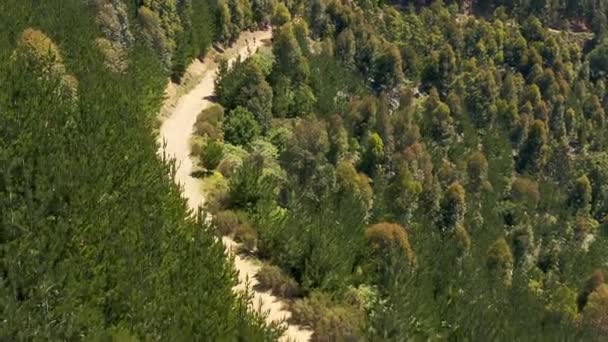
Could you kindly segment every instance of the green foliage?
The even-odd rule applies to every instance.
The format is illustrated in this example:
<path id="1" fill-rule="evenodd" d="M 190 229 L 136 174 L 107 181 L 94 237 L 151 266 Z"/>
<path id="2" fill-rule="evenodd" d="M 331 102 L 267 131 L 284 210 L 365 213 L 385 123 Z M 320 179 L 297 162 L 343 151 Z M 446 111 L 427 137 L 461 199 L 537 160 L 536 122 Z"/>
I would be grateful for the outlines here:
<path id="1" fill-rule="evenodd" d="M 260 129 L 258 123 L 255 119 L 254 115 L 246 109 L 239 106 L 229 112 L 224 123 L 224 136 L 226 141 L 238 145 L 245 145 L 253 140 L 260 133 Z"/>
<path id="2" fill-rule="evenodd" d="M 170 175 L 175 166 L 171 161 L 158 159 L 156 138 L 152 133 L 153 120 L 160 109 L 167 76 L 160 58 L 143 43 L 147 36 L 170 52 L 165 29 L 179 21 L 173 17 L 158 16 L 156 4 L 146 1 L 146 7 L 135 8 L 132 2 L 106 1 L 99 19 L 91 15 L 91 3 L 74 0 L 44 2 L 7 0 L 0 3 L 0 83 L 5 85 L 0 99 L 2 136 L 0 140 L 1 183 L 0 283 L 0 340 L 93 340 L 102 339 L 137 340 L 276 340 L 282 329 L 264 325 L 264 317 L 247 310 L 249 299 L 232 293 L 236 275 L 212 229 L 198 215 L 191 215 Z M 114 46 L 128 47 L 128 67 L 120 72 L 107 72 L 105 53 L 100 51 L 96 42 L 101 33 Z M 131 16 L 141 13 L 142 31 L 126 29 L 126 7 Z"/>
<path id="3" fill-rule="evenodd" d="M 276 75 L 275 78 L 281 75 L 289 78 L 291 83 L 298 85 L 305 83 L 309 76 L 310 72 L 308 62 L 304 56 L 295 35 L 292 23 L 288 23 L 275 30 L 273 40 L 273 53 L 275 57 L 275 62 L 273 72 Z"/>
<path id="4" fill-rule="evenodd" d="M 498 238 L 490 247 L 488 251 L 487 266 L 492 272 L 496 272 L 497 275 L 503 279 L 506 283 L 510 284 L 511 280 L 511 275 L 513 264 L 513 257 L 509 246 L 504 238 Z"/>
<path id="5" fill-rule="evenodd" d="M 547 147 L 547 141 L 548 139 L 545 122 L 539 120 L 535 120 L 531 127 L 527 138 L 524 142 L 520 151 L 516 167 L 519 172 L 529 172 L 534 173 L 539 171 L 544 165 L 546 161 Z"/>
<path id="6" fill-rule="evenodd" d="M 288 8 L 286 6 L 283 2 L 279 2 L 272 17 L 272 24 L 276 26 L 281 26 L 291 21 L 291 15 Z"/>
<path id="7" fill-rule="evenodd" d="M 377 164 L 379 164 L 383 161 L 385 152 L 384 151 L 384 143 L 382 139 L 378 133 L 372 133 L 367 140 L 364 155 L 362 159 L 362 163 L 361 168 L 369 174 L 372 174 Z"/>
<path id="8" fill-rule="evenodd" d="M 367 329 L 370 340 L 578 339 L 585 335 L 572 299 L 580 279 L 605 260 L 605 238 L 595 233 L 606 212 L 604 163 L 605 75 L 601 70 L 603 45 L 593 46 L 588 34 L 548 29 L 547 22 L 555 29 L 591 24 L 593 15 L 582 17 L 583 7 L 605 12 L 597 3 L 578 6 L 569 2 L 560 7 L 548 3 L 462 2 L 448 1 L 449 9 L 441 2 L 419 1 L 408 10 L 404 2 L 399 9 L 367 2 L 350 3 L 311 1 L 300 4 L 285 4 L 294 20 L 276 28 L 273 52 L 276 61 L 267 79 L 272 88 L 272 114 L 281 118 L 280 132 L 274 127 L 266 140 L 277 144 L 280 166 L 287 176 L 277 183 L 277 195 L 256 202 L 250 213 L 258 234 L 259 255 L 278 265 L 307 290 L 322 291 L 338 299 L 348 285 L 363 283 L 377 286 L 380 298 L 369 310 Z M 352 254 L 333 247 L 345 246 L 348 231 L 341 226 L 342 210 L 352 213 L 358 209 L 345 209 L 338 203 L 349 197 L 362 208 L 363 228 L 374 222 L 407 223 L 409 250 L 416 250 L 416 267 L 412 267 L 410 258 L 383 249 L 382 258 L 369 258 L 374 249 L 357 242 Z M 350 271 L 333 263 L 334 259 L 346 260 Z M 597 16 L 596 31 L 602 32 L 602 17 Z M 307 25 L 315 41 L 305 39 Z M 578 10 L 577 14 L 567 13 L 566 8 Z M 505 7 L 490 15 L 499 4 Z M 436 225 L 441 233 L 426 227 Z"/>
<path id="9" fill-rule="evenodd" d="M 201 161 L 203 166 L 208 170 L 212 170 L 216 169 L 223 157 L 224 156 L 223 145 L 222 143 L 215 141 L 211 141 L 206 144 L 202 149 L 201 154 Z"/>
<path id="10" fill-rule="evenodd" d="M 226 108 L 232 110 L 240 106 L 253 113 L 260 127 L 265 131 L 269 128 L 272 115 L 273 90 L 265 79 L 263 64 L 253 60 L 242 61 L 238 60 L 229 69 L 227 60 L 222 61 L 219 68 L 215 91 L 221 104 Z"/>
<path id="11" fill-rule="evenodd" d="M 166 68 L 169 68 L 174 47 L 174 43 L 168 35 L 168 32 L 165 32 L 163 26 L 162 21 L 158 13 L 144 5 L 138 8 L 138 17 L 144 30 L 148 42 L 153 46 L 160 56 L 163 63 Z"/>
<path id="12" fill-rule="evenodd" d="M 354 194 L 359 197 L 367 208 L 372 203 L 373 190 L 371 187 L 369 178 L 363 173 L 358 173 L 354 166 L 350 162 L 342 161 L 336 167 L 336 182 L 340 191 Z"/>
<path id="13" fill-rule="evenodd" d="M 4 222 L 2 265 L 5 276 L 2 339 L 68 339 L 101 336 L 147 339 L 275 340 L 279 330 L 263 326 L 263 316 L 248 312 L 246 295 L 236 296 L 230 290 L 236 279 L 209 227 L 184 218 L 187 211 L 167 175 L 172 167 L 157 163 L 150 121 L 162 101 L 162 90 L 169 72 L 176 82 L 192 57 L 202 58 L 214 38 L 225 44 L 234 42 L 240 31 L 275 21 L 273 58 L 260 54 L 245 61 L 221 62 L 215 93 L 226 114 L 216 107 L 200 114 L 194 131 L 211 142 L 200 149 L 209 168 L 216 168 L 229 179 L 222 184 L 219 172 L 210 178 L 209 209 L 234 209 L 238 214 L 222 211 L 214 219 L 215 229 L 235 236 L 247 250 L 275 264 L 265 280 L 280 293 L 312 294 L 294 305 L 297 321 L 312 326 L 317 340 L 579 340 L 604 333 L 603 279 L 580 282 L 606 261 L 606 237 L 598 233 L 608 213 L 606 139 L 605 1 L 527 2 L 461 1 L 401 3 L 399 8 L 368 2 L 185 1 L 90 1 L 96 17 L 88 16 L 82 1 L 66 0 L 60 12 L 53 2 L 37 4 L 7 0 L 0 7 L 0 82 L 7 86 L 0 101 L 3 112 L 1 206 Z M 353 288 L 373 288 L 373 299 L 361 302 L 350 295 Z M 569 27 L 598 33 L 592 42 L 588 33 L 567 31 Z"/>
<path id="14" fill-rule="evenodd" d="M 328 290 L 343 290 L 353 276 L 351 272 L 363 250 L 364 242 L 363 234 L 365 211 L 361 203 L 357 198 L 346 196 L 337 196 L 331 193 L 325 194 L 323 207 L 318 208 L 314 201 L 295 193 L 289 199 L 289 206 L 285 212 L 278 210 L 268 202 L 260 204 L 256 217 L 259 242 L 258 246 L 260 254 L 285 270 L 289 270 L 291 275 L 306 289 L 318 288 Z"/>
<path id="15" fill-rule="evenodd" d="M 272 195 L 274 191 L 272 187 L 272 182 L 270 178 L 263 175 L 263 159 L 258 156 L 253 156 L 244 160 L 243 163 L 230 180 L 229 185 L 229 197 L 231 206 L 238 208 L 252 208 L 256 206 L 257 202 Z"/>
<path id="16" fill-rule="evenodd" d="M 454 183 L 448 187 L 445 192 L 441 204 L 441 209 L 439 225 L 441 230 L 444 232 L 449 231 L 453 231 L 464 223 L 464 216 L 466 212 L 465 189 L 458 183 Z"/>
<path id="17" fill-rule="evenodd" d="M 604 77 L 608 71 L 608 43 L 605 41 L 600 44 L 588 55 L 588 59 L 590 64 L 590 69 L 593 70 L 594 76 L 599 77 Z"/>
<path id="18" fill-rule="evenodd" d="M 588 178 L 585 174 L 577 179 L 575 183 L 569 198 L 570 205 L 577 209 L 589 209 L 592 199 L 592 187 Z"/>
<path id="19" fill-rule="evenodd" d="M 304 183 L 312 179 L 319 169 L 326 161 L 326 155 L 329 150 L 329 140 L 324 122 L 313 119 L 303 119 L 294 126 L 293 134 L 288 142 L 285 150 L 280 157 L 280 161 L 283 168 L 300 182 Z"/>

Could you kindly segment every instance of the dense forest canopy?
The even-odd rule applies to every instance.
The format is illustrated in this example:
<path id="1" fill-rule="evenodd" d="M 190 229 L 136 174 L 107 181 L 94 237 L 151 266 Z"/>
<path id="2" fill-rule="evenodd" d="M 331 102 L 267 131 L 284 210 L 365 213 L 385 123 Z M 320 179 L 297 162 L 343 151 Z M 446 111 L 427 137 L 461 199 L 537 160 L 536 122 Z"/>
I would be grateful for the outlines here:
<path id="1" fill-rule="evenodd" d="M 605 267 L 608 260 L 605 193 L 606 173 L 606 47 L 601 26 L 592 26 L 604 12 L 604 2 L 577 3 L 578 13 L 535 3 L 473 2 L 403 2 L 397 7 L 367 2 L 295 1 L 286 3 L 291 18 L 275 20 L 273 50 L 222 69 L 215 89 L 225 120 L 212 126 L 207 112 L 201 113 L 197 125 L 215 128 L 199 131 L 202 165 L 207 166 L 205 150 L 222 145 L 222 159 L 213 168 L 217 185 L 209 205 L 223 231 L 247 242 L 259 257 L 279 267 L 264 269 L 263 280 L 270 289 L 295 298 L 292 307 L 296 322 L 314 327 L 314 340 L 366 339 L 371 340 L 461 339 L 536 340 L 603 339 L 606 335 Z M 557 25 L 552 15 L 572 23 Z"/>
<path id="2" fill-rule="evenodd" d="M 167 76 L 209 45 L 216 36 L 212 20 L 216 15 L 209 1 L 180 2 L 185 8 L 175 8 L 177 17 L 160 21 L 157 10 L 173 2 L 148 1 L 135 9 L 133 1 L 38 1 L 8 0 L 0 2 L 0 158 L 2 162 L 0 168 L 0 340 L 22 341 L 29 340 L 275 340 L 280 331 L 266 327 L 262 316 L 247 311 L 247 298 L 232 292 L 236 279 L 234 270 L 209 226 L 189 214 L 170 175 L 173 166 L 170 161 L 159 162 L 152 127 L 162 99 Z M 153 26 L 159 22 L 172 23 L 174 31 Z"/>
<path id="3" fill-rule="evenodd" d="M 606 133 L 608 43 L 605 39 L 607 0 L 448 1 L 230 0 L 78 0 L 44 1 L 5 0 L 0 3 L 0 208 L 1 340 L 47 339 L 236 340 L 275 340 L 281 331 L 247 309 L 247 296 L 231 292 L 237 278 L 215 234 L 230 235 L 265 263 L 257 277 L 263 287 L 289 300 L 293 322 L 313 328 L 315 341 L 494 340 L 605 340 L 608 336 L 608 144 Z M 192 150 L 211 185 L 206 209 L 214 214 L 212 225 L 190 215 L 171 178 L 175 164 L 158 156 L 153 129 L 167 77 L 178 82 L 192 58 L 203 58 L 213 42 L 230 45 L 241 31 L 273 25 L 273 45 L 248 59 L 220 63 L 216 85 L 217 105 L 199 113 Z"/>

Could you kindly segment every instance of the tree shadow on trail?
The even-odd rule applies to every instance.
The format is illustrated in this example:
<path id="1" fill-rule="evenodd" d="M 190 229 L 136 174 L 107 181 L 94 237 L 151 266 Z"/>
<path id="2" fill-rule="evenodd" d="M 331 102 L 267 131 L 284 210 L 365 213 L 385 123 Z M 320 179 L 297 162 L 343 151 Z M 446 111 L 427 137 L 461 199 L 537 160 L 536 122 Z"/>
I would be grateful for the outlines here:
<path id="1" fill-rule="evenodd" d="M 213 103 L 217 103 L 218 101 L 218 100 L 217 96 L 213 95 L 209 95 L 204 97 L 204 100 L 206 100 Z"/>
<path id="2" fill-rule="evenodd" d="M 190 174 L 191 177 L 196 178 L 204 178 L 212 175 L 214 173 L 212 172 L 204 169 L 201 169 L 197 170 L 193 170 Z"/>

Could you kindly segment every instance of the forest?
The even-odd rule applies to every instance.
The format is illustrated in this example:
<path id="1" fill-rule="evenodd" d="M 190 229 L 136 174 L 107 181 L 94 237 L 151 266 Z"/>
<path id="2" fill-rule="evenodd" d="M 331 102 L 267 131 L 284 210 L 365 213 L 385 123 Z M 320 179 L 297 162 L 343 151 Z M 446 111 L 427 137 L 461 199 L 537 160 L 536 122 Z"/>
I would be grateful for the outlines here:
<path id="1" fill-rule="evenodd" d="M 312 329 L 312 341 L 495 341 L 603 341 L 608 339 L 608 141 L 607 137 L 608 0 L 431 1 L 251 0 L 67 0 L 57 1 L 7 0 L 0 2 L 0 243 L 0 340 L 137 340 L 274 341 L 284 332 L 282 326 L 268 323 L 263 312 L 251 310 L 249 293 L 232 292 L 237 273 L 217 236 L 230 236 L 264 265 L 256 277 L 262 287 L 287 301 L 293 323 Z M 242 31 L 269 26 L 273 27 L 272 44 L 247 59 L 221 60 L 215 84 L 216 104 L 198 114 L 192 148 L 208 192 L 204 210 L 192 214 L 172 179 L 177 165 L 167 156 L 158 157 L 154 128 L 167 79 L 179 82 L 192 58 L 204 59 L 214 42 L 229 47 Z"/>

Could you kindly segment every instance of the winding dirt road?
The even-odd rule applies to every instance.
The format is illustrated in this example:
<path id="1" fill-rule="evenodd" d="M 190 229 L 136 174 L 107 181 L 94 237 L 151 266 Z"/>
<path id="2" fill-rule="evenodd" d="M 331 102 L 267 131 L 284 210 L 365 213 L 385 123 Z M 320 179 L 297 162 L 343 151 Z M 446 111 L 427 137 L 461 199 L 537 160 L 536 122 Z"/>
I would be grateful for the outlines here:
<path id="1" fill-rule="evenodd" d="M 179 98 L 175 104 L 168 111 L 169 115 L 161 125 L 159 136 L 161 147 L 166 143 L 165 151 L 168 157 L 175 157 L 177 165 L 176 180 L 183 188 L 183 196 L 187 199 L 189 207 L 195 211 L 204 203 L 204 197 L 201 190 L 201 181 L 190 176 L 193 165 L 190 155 L 190 139 L 197 116 L 201 111 L 212 104 L 206 99 L 214 94 L 214 83 L 216 76 L 217 64 L 210 57 L 204 63 L 196 62 L 199 69 L 204 68 L 202 80 L 185 95 Z M 222 54 L 232 59 L 236 58 L 237 54 L 245 58 L 272 37 L 272 31 L 258 31 L 256 32 L 243 32 L 234 46 L 228 49 Z M 233 240 L 224 237 L 223 242 L 227 248 L 228 252 L 235 255 L 235 266 L 239 273 L 239 285 L 234 289 L 239 290 L 244 289 L 244 283 L 248 278 L 251 288 L 255 287 L 257 281 L 255 277 L 260 268 L 253 260 L 235 253 L 237 245 Z M 269 313 L 268 321 L 279 321 L 290 317 L 290 312 L 283 309 L 285 303 L 268 292 L 263 292 L 252 290 L 254 295 L 254 304 L 256 308 L 261 303 L 261 310 Z M 287 330 L 282 339 L 286 341 L 308 341 L 311 335 L 311 331 L 295 325 L 288 325 Z"/>

